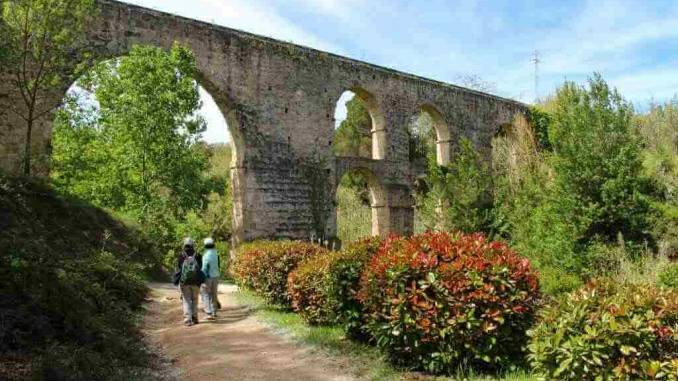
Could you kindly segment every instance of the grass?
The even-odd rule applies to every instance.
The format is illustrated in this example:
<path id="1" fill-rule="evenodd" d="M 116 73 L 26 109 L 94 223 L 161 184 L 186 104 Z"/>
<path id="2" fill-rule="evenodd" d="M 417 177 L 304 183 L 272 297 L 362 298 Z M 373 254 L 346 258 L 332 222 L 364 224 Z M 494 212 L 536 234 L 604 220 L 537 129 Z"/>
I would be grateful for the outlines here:
<path id="1" fill-rule="evenodd" d="M 278 333 L 288 337 L 296 342 L 322 351 L 331 356 L 338 355 L 348 357 L 351 373 L 362 379 L 378 381 L 395 380 L 450 381 L 454 380 L 477 381 L 538 381 L 537 377 L 523 371 L 508 373 L 497 377 L 478 375 L 472 372 L 461 372 L 457 375 L 452 377 L 436 377 L 394 368 L 388 362 L 386 357 L 375 347 L 351 341 L 345 337 L 343 329 L 337 326 L 307 326 L 298 315 L 288 311 L 284 311 L 269 305 L 261 298 L 249 291 L 244 290 L 235 294 L 239 303 L 251 307 L 258 318 Z"/>

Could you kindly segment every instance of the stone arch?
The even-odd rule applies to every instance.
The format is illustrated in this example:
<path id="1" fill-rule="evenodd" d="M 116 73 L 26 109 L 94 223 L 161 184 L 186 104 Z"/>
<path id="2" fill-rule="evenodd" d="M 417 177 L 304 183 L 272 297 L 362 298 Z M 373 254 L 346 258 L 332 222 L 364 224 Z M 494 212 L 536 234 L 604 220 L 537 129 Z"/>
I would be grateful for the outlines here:
<path id="1" fill-rule="evenodd" d="M 388 145 L 387 140 L 385 116 L 378 103 L 375 96 L 370 92 L 364 88 L 359 86 L 352 86 L 344 90 L 347 91 L 351 91 L 365 104 L 372 122 L 371 130 L 372 150 L 371 158 L 375 160 L 380 160 L 385 159 Z M 336 111 L 336 103 L 335 105 L 335 113 Z"/>
<path id="2" fill-rule="evenodd" d="M 437 164 L 442 165 L 446 165 L 450 163 L 452 146 L 452 135 L 451 130 L 444 117 L 437 107 L 429 103 L 425 103 L 420 108 L 420 112 L 427 113 L 432 120 L 436 135 L 436 156 Z"/>
<path id="3" fill-rule="evenodd" d="M 244 241 L 245 212 L 244 214 L 246 180 L 245 176 L 245 139 L 243 133 L 243 120 L 245 116 L 239 111 L 234 102 L 199 70 L 194 77 L 197 84 L 205 90 L 212 98 L 224 118 L 231 140 L 230 145 L 232 150 L 232 154 L 230 166 L 231 170 L 231 188 L 233 200 L 233 208 L 231 212 L 233 217 L 232 240 L 234 245 Z M 107 50 L 96 56 L 89 58 L 82 63 L 84 69 L 80 73 L 84 74 L 94 69 L 97 64 L 117 59 L 125 56 L 129 53 L 129 49 L 120 49 L 111 51 Z M 70 88 L 78 81 L 79 77 L 72 76 L 63 87 L 51 94 L 50 101 L 56 105 L 55 110 L 62 106 Z M 45 126 L 44 130 L 47 134 L 48 143 L 52 138 L 54 118 L 49 114 L 40 122 Z M 163 45 L 147 43 L 151 46 L 157 46 L 162 49 L 166 49 Z"/>
<path id="4" fill-rule="evenodd" d="M 371 212 L 371 235 L 376 236 L 387 236 L 390 232 L 390 213 L 387 187 L 382 183 L 377 175 L 370 169 L 365 166 L 352 166 L 345 168 L 339 168 L 337 172 L 337 187 L 341 178 L 348 173 L 355 173 L 361 175 L 367 182 Z M 335 205 L 336 203 L 336 190 L 335 192 Z"/>

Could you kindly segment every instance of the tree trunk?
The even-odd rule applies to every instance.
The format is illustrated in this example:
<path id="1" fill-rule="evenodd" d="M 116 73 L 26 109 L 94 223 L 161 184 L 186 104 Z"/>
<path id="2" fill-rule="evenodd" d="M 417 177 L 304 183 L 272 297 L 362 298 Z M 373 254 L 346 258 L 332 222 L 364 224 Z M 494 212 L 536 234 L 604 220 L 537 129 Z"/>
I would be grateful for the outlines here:
<path id="1" fill-rule="evenodd" d="M 31 147 L 33 120 L 29 119 L 27 124 L 27 128 L 25 142 L 24 156 L 23 163 L 23 172 L 25 176 L 30 176 L 31 172 Z"/>

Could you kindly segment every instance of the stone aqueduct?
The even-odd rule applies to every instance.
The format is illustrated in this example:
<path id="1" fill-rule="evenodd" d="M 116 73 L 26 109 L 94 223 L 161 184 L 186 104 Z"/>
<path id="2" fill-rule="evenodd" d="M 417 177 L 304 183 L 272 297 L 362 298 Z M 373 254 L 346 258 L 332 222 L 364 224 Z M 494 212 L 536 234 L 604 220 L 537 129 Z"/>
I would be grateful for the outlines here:
<path id="1" fill-rule="evenodd" d="M 342 174 L 352 170 L 364 172 L 370 185 L 374 234 L 410 233 L 413 225 L 412 185 L 415 171 L 409 163 L 407 125 L 413 115 L 425 110 L 432 116 L 436 128 L 438 162 L 447 164 L 460 137 L 468 137 L 487 158 L 492 138 L 502 125 L 510 122 L 514 115 L 525 111 L 525 106 L 515 101 L 427 79 L 293 44 L 110 0 L 99 0 L 100 11 L 89 27 L 87 41 L 94 49 L 96 59 L 105 59 L 123 55 L 135 44 L 149 44 L 169 48 L 175 40 L 193 50 L 200 73 L 199 82 L 213 97 L 226 119 L 234 142 L 235 155 L 232 165 L 235 243 L 262 237 L 307 238 L 314 230 L 311 186 L 301 167 L 322 157 L 324 185 L 331 191 L 324 203 L 329 209 L 324 235 L 330 237 L 336 233 L 333 193 Z M 345 90 L 351 90 L 367 104 L 372 120 L 372 158 L 334 157 L 331 148 L 334 131 L 334 116 L 337 100 Z M 0 84 L 0 167 L 11 172 L 18 172 L 25 129 L 19 118 L 7 110 L 22 104 L 5 79 Z M 37 157 L 49 156 L 52 116 L 47 116 L 38 124 L 33 135 L 33 150 Z M 67 87 L 50 95 L 45 101 L 57 105 L 63 100 Z"/>

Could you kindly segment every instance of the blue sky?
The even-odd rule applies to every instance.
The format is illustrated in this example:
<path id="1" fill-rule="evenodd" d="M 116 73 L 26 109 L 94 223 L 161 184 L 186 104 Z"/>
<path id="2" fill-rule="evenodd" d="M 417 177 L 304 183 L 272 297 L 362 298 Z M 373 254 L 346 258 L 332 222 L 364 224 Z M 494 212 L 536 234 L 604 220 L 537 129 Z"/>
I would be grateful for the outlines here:
<path id="1" fill-rule="evenodd" d="M 665 101 L 678 92 L 678 1 L 617 1 L 595 0 L 570 1 L 512 0 L 483 1 L 419 0 L 165 0 L 128 0 L 128 2 L 312 47 L 450 83 L 458 83 L 463 76 L 475 75 L 492 84 L 495 94 L 531 103 L 535 98 L 533 52 L 538 49 L 541 61 L 539 68 L 539 96 L 549 95 L 565 79 L 583 82 L 594 71 L 600 72 L 607 81 L 641 109 L 652 100 Z M 207 99 L 202 111 L 211 126 L 205 136 L 206 141 L 223 141 L 227 139 L 223 122 L 215 106 Z"/>

